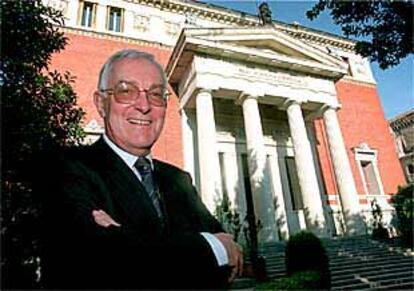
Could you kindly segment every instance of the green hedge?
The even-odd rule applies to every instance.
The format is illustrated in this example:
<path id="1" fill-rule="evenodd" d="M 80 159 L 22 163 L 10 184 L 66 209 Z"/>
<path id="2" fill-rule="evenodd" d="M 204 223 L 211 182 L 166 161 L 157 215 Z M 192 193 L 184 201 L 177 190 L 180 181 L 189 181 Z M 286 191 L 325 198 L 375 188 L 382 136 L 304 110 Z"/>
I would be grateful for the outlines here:
<path id="1" fill-rule="evenodd" d="M 292 276 L 299 272 L 313 271 L 319 273 L 319 279 L 317 283 L 319 289 L 330 289 L 331 284 L 329 268 L 329 260 L 325 250 L 320 239 L 310 232 L 302 231 L 290 237 L 286 247 L 286 268 L 288 276 Z"/>
<path id="2" fill-rule="evenodd" d="M 393 195 L 392 199 L 392 203 L 396 211 L 397 220 L 397 224 L 396 226 L 401 235 L 404 244 L 409 247 L 413 248 L 413 239 L 414 235 L 413 230 L 414 208 L 414 183 L 405 187 L 399 189 L 397 194 Z"/>
<path id="3" fill-rule="evenodd" d="M 276 281 L 260 284 L 256 286 L 256 290 L 320 290 L 321 288 L 319 282 L 321 281 L 321 277 L 319 273 L 315 271 L 305 271 L 301 272 L 294 273 L 291 277 L 282 278 Z"/>

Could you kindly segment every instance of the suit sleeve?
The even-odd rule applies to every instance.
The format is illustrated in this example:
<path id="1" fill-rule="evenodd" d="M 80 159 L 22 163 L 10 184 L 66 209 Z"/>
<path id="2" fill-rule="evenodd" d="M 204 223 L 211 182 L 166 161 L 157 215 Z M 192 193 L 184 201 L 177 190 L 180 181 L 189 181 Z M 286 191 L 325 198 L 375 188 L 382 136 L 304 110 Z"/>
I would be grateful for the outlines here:
<path id="1" fill-rule="evenodd" d="M 59 165 L 49 177 L 48 186 L 43 188 L 46 195 L 45 212 L 46 223 L 45 230 L 47 244 L 45 260 L 45 275 L 50 274 L 51 287 L 82 288 L 155 288 L 162 287 L 185 288 L 216 288 L 222 286 L 226 276 L 226 271 L 218 267 L 213 253 L 205 239 L 197 232 L 182 232 L 164 236 L 148 233 L 141 233 L 127 223 L 119 227 L 112 226 L 105 228 L 96 224 L 92 215 L 92 210 L 99 209 L 100 203 L 98 194 L 100 186 L 94 173 L 89 170 L 83 163 L 75 161 L 60 161 Z M 222 229 L 197 197 L 193 197 L 192 204 L 197 208 L 196 212 L 211 231 Z"/>
<path id="2" fill-rule="evenodd" d="M 198 217 L 199 220 L 202 227 L 200 231 L 212 233 L 224 232 L 223 228 L 214 216 L 209 211 L 201 200 L 199 194 L 198 196 L 197 191 L 193 185 L 191 177 L 188 173 L 184 173 L 185 177 L 184 181 L 186 188 L 191 189 L 186 193 L 188 193 L 189 205 L 189 209 L 194 212 L 194 215 Z"/>

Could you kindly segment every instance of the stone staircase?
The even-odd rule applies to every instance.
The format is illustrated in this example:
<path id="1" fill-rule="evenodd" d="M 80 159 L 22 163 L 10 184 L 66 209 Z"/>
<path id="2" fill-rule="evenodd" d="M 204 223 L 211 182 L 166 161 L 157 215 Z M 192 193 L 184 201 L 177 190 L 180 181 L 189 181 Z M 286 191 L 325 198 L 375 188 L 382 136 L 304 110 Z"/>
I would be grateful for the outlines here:
<path id="1" fill-rule="evenodd" d="M 332 290 L 414 290 L 414 260 L 413 253 L 402 249 L 398 247 L 398 241 L 392 240 L 385 242 L 374 241 L 366 237 L 353 237 L 349 238 L 324 239 L 323 242 L 328 254 L 331 274 Z M 286 276 L 284 257 L 285 242 L 264 244 L 260 248 L 259 253 L 266 258 L 266 267 L 268 272 L 268 276 L 272 279 L 277 279 Z M 247 278 L 241 278 L 236 281 L 231 289 L 253 288 L 255 284 L 254 280 Z"/>

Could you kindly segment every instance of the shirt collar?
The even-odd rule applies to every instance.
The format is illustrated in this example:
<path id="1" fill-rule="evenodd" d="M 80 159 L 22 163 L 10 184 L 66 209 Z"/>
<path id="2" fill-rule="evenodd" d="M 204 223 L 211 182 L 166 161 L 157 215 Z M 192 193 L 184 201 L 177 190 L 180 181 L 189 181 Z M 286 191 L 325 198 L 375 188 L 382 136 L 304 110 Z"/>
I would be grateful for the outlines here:
<path id="1" fill-rule="evenodd" d="M 104 133 L 103 138 L 103 139 L 112 150 L 127 164 L 129 168 L 134 169 L 134 165 L 138 158 L 138 157 L 127 152 L 122 149 L 109 139 L 107 135 L 105 134 Z M 154 170 L 154 167 L 152 158 L 151 154 L 149 154 L 145 156 L 150 162 L 152 170 Z"/>

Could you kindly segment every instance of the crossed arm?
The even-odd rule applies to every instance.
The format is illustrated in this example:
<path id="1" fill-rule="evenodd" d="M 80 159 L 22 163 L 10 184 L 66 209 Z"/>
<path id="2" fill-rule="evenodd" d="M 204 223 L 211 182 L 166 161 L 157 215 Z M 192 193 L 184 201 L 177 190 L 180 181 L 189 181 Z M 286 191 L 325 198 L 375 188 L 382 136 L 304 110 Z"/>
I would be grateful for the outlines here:
<path id="1" fill-rule="evenodd" d="M 232 235 L 223 232 L 214 234 L 216 238 L 220 241 L 225 248 L 228 257 L 229 265 L 232 269 L 228 281 L 231 282 L 238 276 L 242 276 L 243 266 L 243 255 L 241 247 L 236 243 L 235 243 Z M 112 226 L 117 227 L 121 227 L 121 225 L 117 222 L 109 215 L 103 210 L 99 209 L 100 210 L 93 210 L 92 215 L 96 224 L 105 228 Z"/>
<path id="2" fill-rule="evenodd" d="M 74 268 L 78 268 L 78 273 L 82 276 L 83 269 L 85 273 L 88 266 L 94 266 L 93 274 L 89 270 L 88 277 L 95 276 L 96 280 L 90 279 L 92 283 L 98 280 L 104 280 L 116 273 L 121 277 L 127 275 L 123 273 L 133 272 L 132 277 L 140 274 L 137 280 L 146 281 L 151 283 L 136 286 L 152 287 L 152 276 L 159 276 L 180 282 L 188 279 L 209 281 L 216 280 L 218 272 L 217 264 L 213 253 L 205 239 L 198 233 L 175 233 L 168 237 L 164 238 L 143 233 L 127 222 L 117 221 L 108 214 L 113 210 L 97 198 L 96 192 L 102 191 L 96 184 L 96 178 L 81 165 L 69 164 L 59 174 L 64 177 L 63 181 L 56 179 L 50 186 L 55 191 L 51 192 L 48 210 L 48 235 L 53 238 L 50 253 L 52 257 L 51 271 L 65 273 L 66 280 L 75 284 Z M 233 240 L 231 235 L 224 233 L 215 233 L 216 237 L 226 249 L 231 269 L 229 281 L 233 280 L 242 271 L 243 261 L 241 249 Z M 195 278 L 188 278 L 188 274 L 193 274 Z M 199 270 L 193 266 L 202 266 Z M 102 286 L 108 289 L 108 284 Z M 59 257 L 59 261 L 52 258 Z M 128 285 L 129 289 L 135 285 Z M 109 287 L 119 287 L 115 285 Z"/>

